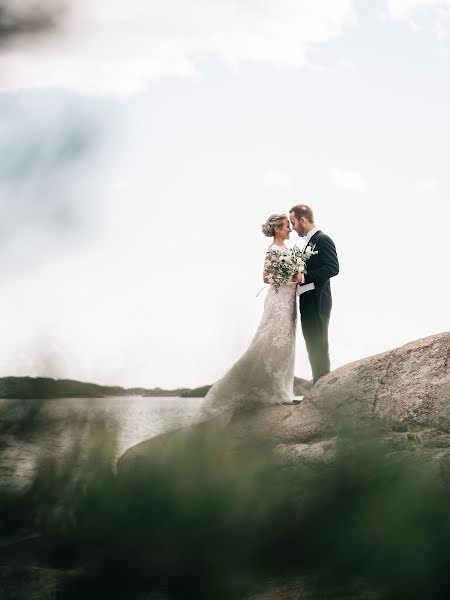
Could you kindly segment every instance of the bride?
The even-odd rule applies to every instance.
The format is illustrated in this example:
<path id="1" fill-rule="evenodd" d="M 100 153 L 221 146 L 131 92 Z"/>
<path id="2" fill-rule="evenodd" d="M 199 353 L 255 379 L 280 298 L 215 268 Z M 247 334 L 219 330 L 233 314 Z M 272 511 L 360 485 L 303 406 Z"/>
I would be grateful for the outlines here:
<path id="1" fill-rule="evenodd" d="M 262 226 L 262 232 L 268 237 L 273 237 L 273 242 L 267 250 L 264 266 L 263 279 L 269 286 L 265 300 L 262 318 L 248 349 L 223 377 L 210 388 L 200 408 L 200 417 L 209 418 L 224 412 L 238 408 L 249 408 L 259 404 L 280 404 L 293 399 L 293 389 L 297 311 L 296 306 L 296 285 L 303 282 L 303 273 L 297 273 L 290 283 L 280 286 L 277 293 L 276 289 L 277 273 L 270 260 L 272 251 L 281 252 L 287 249 L 285 242 L 289 237 L 291 230 L 290 222 L 286 215 L 272 214 Z"/>

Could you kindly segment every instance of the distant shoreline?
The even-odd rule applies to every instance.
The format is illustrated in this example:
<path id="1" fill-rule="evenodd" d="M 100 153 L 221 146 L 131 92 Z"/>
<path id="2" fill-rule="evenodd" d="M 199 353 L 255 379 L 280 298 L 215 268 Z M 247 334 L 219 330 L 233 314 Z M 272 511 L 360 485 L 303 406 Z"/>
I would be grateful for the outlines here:
<path id="1" fill-rule="evenodd" d="M 57 379 L 42 377 L 11 377 L 0 378 L 0 399 L 38 399 L 75 398 L 85 397 L 94 398 L 113 396 L 172 397 L 193 397 L 201 398 L 206 395 L 212 385 L 207 385 L 196 388 L 179 388 L 171 390 L 166 390 L 158 387 L 153 389 L 139 387 L 133 388 L 124 388 L 120 386 L 107 386 L 68 379 Z M 296 396 L 303 396 L 311 387 L 311 382 L 295 377 L 294 386 L 294 392 Z"/>

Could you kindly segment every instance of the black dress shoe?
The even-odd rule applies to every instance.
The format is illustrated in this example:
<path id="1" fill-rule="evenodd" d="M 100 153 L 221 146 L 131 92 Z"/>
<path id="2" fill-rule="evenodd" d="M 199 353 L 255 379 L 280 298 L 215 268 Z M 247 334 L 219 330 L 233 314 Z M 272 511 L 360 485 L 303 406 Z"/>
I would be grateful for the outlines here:
<path id="1" fill-rule="evenodd" d="M 286 401 L 281 404 L 285 405 L 297 405 L 301 403 L 301 400 L 293 400 L 291 401 Z"/>

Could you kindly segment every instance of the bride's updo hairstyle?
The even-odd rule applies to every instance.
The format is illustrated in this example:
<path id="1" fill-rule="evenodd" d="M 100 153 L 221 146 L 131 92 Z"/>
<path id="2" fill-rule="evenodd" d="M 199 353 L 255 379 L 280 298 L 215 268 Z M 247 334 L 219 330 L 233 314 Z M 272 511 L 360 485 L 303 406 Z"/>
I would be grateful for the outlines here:
<path id="1" fill-rule="evenodd" d="M 272 214 L 266 221 L 262 226 L 262 232 L 265 236 L 269 237 L 273 237 L 275 234 L 275 226 L 282 227 L 284 219 L 287 219 L 287 215 L 283 214 L 279 215 L 280 214 Z"/>

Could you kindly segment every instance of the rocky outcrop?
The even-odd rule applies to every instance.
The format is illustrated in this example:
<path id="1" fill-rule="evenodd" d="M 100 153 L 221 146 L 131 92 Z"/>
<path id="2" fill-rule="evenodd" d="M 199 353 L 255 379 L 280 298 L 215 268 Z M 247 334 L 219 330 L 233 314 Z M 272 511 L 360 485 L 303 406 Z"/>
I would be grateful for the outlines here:
<path id="1" fill-rule="evenodd" d="M 449 409 L 450 389 L 450 332 L 414 341 L 400 348 L 346 365 L 320 381 L 308 396 L 308 401 L 318 407 L 322 416 L 320 430 L 324 428 L 324 420 L 328 414 L 337 412 L 344 417 L 359 420 L 374 417 L 390 424 L 422 428 L 427 427 L 436 427 L 450 432 L 450 413 Z"/>
<path id="2" fill-rule="evenodd" d="M 346 429 L 373 425 L 378 428 L 379 440 L 387 449 L 400 455 L 416 452 L 431 460 L 443 475 L 450 478 L 450 333 L 443 333 L 412 342 L 399 348 L 345 365 L 321 379 L 298 406 L 276 406 L 247 411 L 241 411 L 186 429 L 168 433 L 146 441 L 131 448 L 118 461 L 119 472 L 151 459 L 163 451 L 173 437 L 213 433 L 219 429 L 226 430 L 235 447 L 252 438 L 269 440 L 275 453 L 285 462 L 325 463 L 331 459 L 339 433 Z"/>

